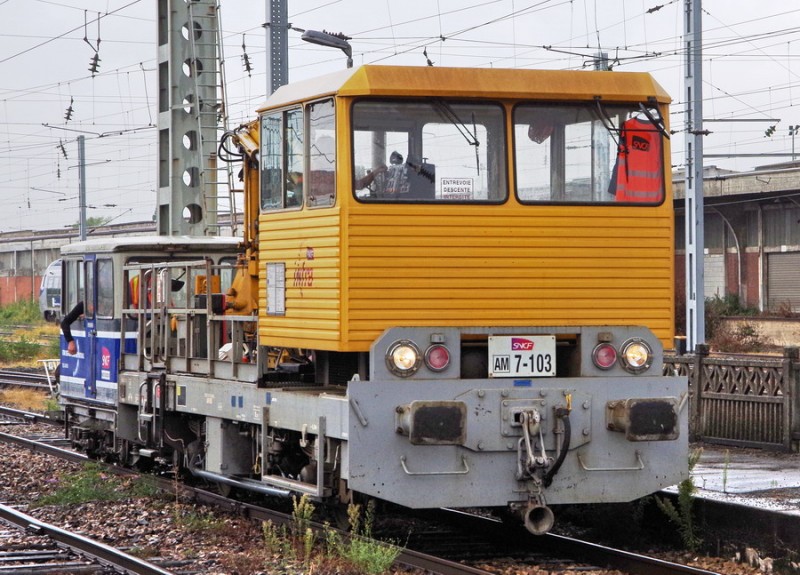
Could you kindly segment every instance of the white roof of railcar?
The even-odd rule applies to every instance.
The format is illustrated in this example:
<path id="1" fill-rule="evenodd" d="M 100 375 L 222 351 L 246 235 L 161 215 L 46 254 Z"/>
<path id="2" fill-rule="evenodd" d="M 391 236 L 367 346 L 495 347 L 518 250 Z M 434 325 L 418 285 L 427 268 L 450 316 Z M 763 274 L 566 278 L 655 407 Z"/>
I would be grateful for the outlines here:
<path id="1" fill-rule="evenodd" d="M 89 239 L 85 241 L 68 244 L 61 247 L 61 253 L 65 255 L 91 253 L 136 252 L 160 252 L 164 253 L 210 251 L 235 251 L 241 240 L 240 238 L 215 236 L 204 237 L 200 236 L 157 236 L 139 236 Z"/>

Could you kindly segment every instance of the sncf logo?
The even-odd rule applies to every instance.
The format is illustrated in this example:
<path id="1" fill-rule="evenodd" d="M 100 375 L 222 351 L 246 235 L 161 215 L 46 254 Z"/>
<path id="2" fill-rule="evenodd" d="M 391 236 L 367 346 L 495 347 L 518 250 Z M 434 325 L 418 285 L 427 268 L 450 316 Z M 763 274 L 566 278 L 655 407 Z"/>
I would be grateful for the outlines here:
<path id="1" fill-rule="evenodd" d="M 511 341 L 511 347 L 512 351 L 529 351 L 533 350 L 534 346 L 534 342 L 528 339 L 523 338 L 513 337 Z"/>
<path id="2" fill-rule="evenodd" d="M 643 151 L 647 152 L 649 150 L 650 144 L 648 140 L 640 136 L 633 135 L 631 145 L 632 148 L 636 150 Z"/>
<path id="3" fill-rule="evenodd" d="M 111 365 L 111 353 L 107 347 L 102 347 L 101 352 L 101 363 L 102 369 L 109 369 Z"/>

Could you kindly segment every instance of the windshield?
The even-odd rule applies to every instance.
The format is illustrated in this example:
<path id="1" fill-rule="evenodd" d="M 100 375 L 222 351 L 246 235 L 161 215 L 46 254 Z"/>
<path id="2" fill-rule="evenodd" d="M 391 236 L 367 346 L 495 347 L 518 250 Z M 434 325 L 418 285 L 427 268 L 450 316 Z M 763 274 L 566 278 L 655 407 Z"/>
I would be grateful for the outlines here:
<path id="1" fill-rule="evenodd" d="M 603 106 L 593 104 L 571 106 L 531 104 L 516 106 L 514 113 L 514 150 L 516 170 L 516 192 L 520 202 L 589 203 L 619 202 L 651 205 L 661 203 L 664 197 L 663 127 L 653 123 L 659 117 L 656 110 L 648 110 L 645 114 L 639 107 Z"/>
<path id="2" fill-rule="evenodd" d="M 353 179 L 355 196 L 362 201 L 407 202 L 501 202 L 507 197 L 504 116 L 502 108 L 495 104 L 433 100 L 424 102 L 362 101 L 353 105 Z"/>

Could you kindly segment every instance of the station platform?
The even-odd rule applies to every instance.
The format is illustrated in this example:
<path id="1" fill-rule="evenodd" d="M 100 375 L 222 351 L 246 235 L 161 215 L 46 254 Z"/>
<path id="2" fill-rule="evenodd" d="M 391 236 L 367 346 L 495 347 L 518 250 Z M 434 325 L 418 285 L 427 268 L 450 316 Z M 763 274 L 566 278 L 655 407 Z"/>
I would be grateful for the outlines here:
<path id="1" fill-rule="evenodd" d="M 697 490 L 697 497 L 774 511 L 778 511 L 800 517 L 800 454 L 703 444 L 692 445 L 692 449 L 702 449 L 702 453 L 691 474 Z"/>

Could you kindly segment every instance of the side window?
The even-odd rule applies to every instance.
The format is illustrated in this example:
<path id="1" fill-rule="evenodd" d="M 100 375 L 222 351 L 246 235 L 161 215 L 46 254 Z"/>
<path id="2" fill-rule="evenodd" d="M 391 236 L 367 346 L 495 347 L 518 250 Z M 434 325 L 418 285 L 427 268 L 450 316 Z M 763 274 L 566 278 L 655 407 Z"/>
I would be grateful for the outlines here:
<path id="1" fill-rule="evenodd" d="M 62 311 L 66 315 L 83 297 L 82 291 L 83 285 L 83 278 L 81 266 L 81 262 L 76 260 L 66 260 L 62 266 L 63 280 L 65 295 L 62 299 L 63 308 Z"/>
<path id="2" fill-rule="evenodd" d="M 94 289 L 95 281 L 95 261 L 88 261 L 84 263 L 85 281 L 85 296 L 84 303 L 85 315 L 88 317 L 95 317 L 95 307 L 94 309 L 95 295 Z"/>
<path id="3" fill-rule="evenodd" d="M 335 182 L 336 150 L 334 105 L 333 100 L 327 100 L 308 105 L 310 146 L 309 151 L 309 180 L 307 190 L 307 206 L 312 207 L 321 207 L 334 205 L 335 199 Z"/>
<path id="4" fill-rule="evenodd" d="M 285 150 L 287 177 L 285 182 L 283 207 L 296 207 L 302 205 L 303 199 L 304 155 L 304 127 L 302 110 L 293 110 L 286 113 L 285 140 L 286 146 Z"/>
<path id="5" fill-rule="evenodd" d="M 218 273 L 220 277 L 220 285 L 222 293 L 226 293 L 232 284 L 237 272 L 237 258 L 227 258 L 221 258 L 219 262 L 219 269 Z"/>
<path id="6" fill-rule="evenodd" d="M 113 317 L 114 313 L 113 300 L 114 289 L 113 280 L 113 265 L 111 259 L 99 259 L 96 264 L 98 281 L 97 286 L 97 315 L 104 317 Z"/>
<path id="7" fill-rule="evenodd" d="M 283 173 L 281 148 L 282 150 L 282 114 L 261 117 L 260 155 L 261 159 L 260 179 L 261 189 L 261 206 L 262 210 L 274 209 L 282 207 L 282 187 Z"/>
<path id="8" fill-rule="evenodd" d="M 304 129 L 303 114 L 301 108 L 261 117 L 260 155 L 261 159 L 261 207 L 263 211 L 302 206 L 303 198 L 304 153 Z"/>

